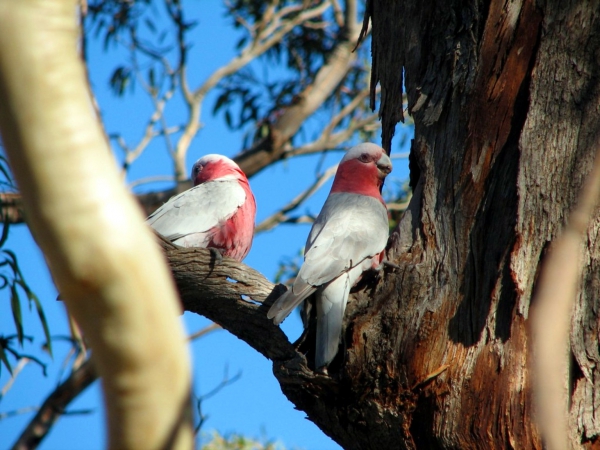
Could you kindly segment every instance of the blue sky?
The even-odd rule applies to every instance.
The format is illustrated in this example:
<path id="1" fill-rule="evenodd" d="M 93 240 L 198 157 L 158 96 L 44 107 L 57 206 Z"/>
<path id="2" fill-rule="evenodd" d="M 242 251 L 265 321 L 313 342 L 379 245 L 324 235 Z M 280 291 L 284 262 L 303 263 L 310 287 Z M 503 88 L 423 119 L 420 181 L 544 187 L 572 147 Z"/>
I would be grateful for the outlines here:
<path id="1" fill-rule="evenodd" d="M 192 343 L 191 350 L 194 361 L 194 391 L 198 394 L 207 393 L 221 382 L 226 372 L 232 377 L 240 373 L 240 379 L 203 403 L 203 413 L 209 416 L 202 430 L 208 433 L 215 428 L 222 434 L 236 432 L 252 437 L 278 440 L 287 448 L 322 449 L 339 449 L 337 445 L 323 433 L 286 399 L 273 375 L 270 362 L 237 338 L 222 329 Z M 187 1 L 189 17 L 199 21 L 193 32 L 194 47 L 190 56 L 190 84 L 195 86 L 232 57 L 238 36 L 228 24 L 222 4 L 216 1 Z M 105 55 L 98 44 L 92 44 L 90 72 L 93 85 L 108 133 L 119 131 L 130 143 L 139 139 L 148 116 L 150 103 L 138 89 L 121 99 L 114 98 L 108 87 L 108 79 L 115 66 L 115 55 L 124 55 L 119 51 Z M 60 419 L 42 445 L 41 449 L 99 449 L 105 446 L 105 433 L 100 385 L 96 382 L 70 406 L 71 411 L 92 409 L 92 414 L 67 416 Z M 316 155 L 274 165 L 250 180 L 258 203 L 257 222 L 267 217 L 313 182 L 320 156 Z M 6 247 L 16 251 L 25 277 L 42 301 L 54 336 L 68 335 L 63 304 L 55 300 L 57 294 L 41 254 L 25 226 L 14 226 Z M 40 404 L 61 378 L 61 367 L 69 347 L 67 343 L 56 340 L 54 361 L 43 355 L 44 362 L 50 363 L 47 378 L 35 364 L 27 365 L 0 403 L 0 414 Z M 256 236 L 252 249 L 245 262 L 272 280 L 282 259 L 296 255 L 303 245 L 309 230 L 309 225 L 284 225 Z M 205 153 L 218 153 L 233 156 L 241 149 L 242 133 L 227 129 L 221 117 L 213 117 L 210 113 L 216 97 L 215 92 L 206 99 L 202 120 L 204 126 L 195 140 L 188 155 L 188 166 Z M 170 175 L 172 166 L 162 143 L 158 140 L 132 167 L 127 181 L 154 175 Z M 0 449 L 9 447 L 31 418 L 32 412 L 0 420 Z M 33 343 L 26 346 L 26 351 L 37 355 L 44 340 L 35 312 L 29 312 L 23 302 L 26 333 L 34 337 Z M 8 294 L 5 290 L 0 292 L 0 334 L 14 333 Z M 328 193 L 329 183 L 317 193 L 300 211 L 317 214 Z M 209 324 L 208 320 L 186 312 L 183 318 L 187 331 L 193 332 Z M 395 168 L 388 181 L 399 182 L 408 178 L 407 160 L 394 160 Z M 282 324 L 292 341 L 301 333 L 300 319 L 294 314 Z M 167 117 L 173 124 L 183 115 L 181 102 L 175 102 L 167 111 Z M 337 163 L 342 153 L 334 153 L 325 157 L 324 168 Z M 0 376 L 0 390 L 10 378 L 4 367 Z M 407 151 L 395 144 L 392 152 Z M 157 189 L 155 185 L 143 186 L 144 190 Z"/>

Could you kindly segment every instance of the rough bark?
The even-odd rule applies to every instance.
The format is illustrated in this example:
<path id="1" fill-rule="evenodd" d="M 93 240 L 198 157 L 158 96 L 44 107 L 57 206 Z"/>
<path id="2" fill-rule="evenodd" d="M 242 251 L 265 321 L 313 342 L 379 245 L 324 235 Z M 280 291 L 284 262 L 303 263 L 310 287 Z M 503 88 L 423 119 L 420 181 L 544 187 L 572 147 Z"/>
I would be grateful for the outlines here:
<path id="1" fill-rule="evenodd" d="M 415 191 L 413 201 L 392 240 L 390 255 L 404 268 L 382 288 L 394 301 L 376 294 L 370 306 L 354 305 L 361 324 L 354 322 L 347 371 L 378 361 L 392 360 L 379 378 L 388 383 L 399 379 L 399 390 L 372 400 L 374 404 L 398 414 L 397 429 L 408 424 L 409 434 L 404 440 L 406 448 L 541 448 L 532 418 L 526 332 L 530 300 L 544 249 L 557 233 L 575 201 L 593 159 L 599 100 L 597 59 L 600 48 L 597 2 L 535 3 L 531 2 L 402 2 L 392 14 L 389 3 L 374 1 L 372 8 L 374 57 L 378 65 L 373 75 L 382 81 L 383 140 L 387 145 L 393 133 L 394 113 L 385 110 L 398 103 L 397 84 L 404 64 L 409 109 L 415 121 L 411 175 Z M 576 369 L 574 400 L 582 401 L 572 418 L 579 440 L 596 440 L 598 423 L 594 416 L 594 364 L 598 359 L 597 292 L 599 247 L 595 239 L 599 226 L 597 217 L 589 229 L 585 254 L 586 264 L 575 322 L 585 321 L 585 327 L 574 327 L 573 348 L 576 360 L 589 369 L 586 378 Z M 404 390 L 446 363 L 450 367 L 415 394 L 409 408 L 396 408 Z M 395 329 L 381 338 L 381 323 Z M 372 377 L 370 392 L 382 381 Z M 585 329 L 587 343 L 575 337 Z M 390 17 L 403 19 L 393 25 Z"/>
<path id="2" fill-rule="evenodd" d="M 598 120 L 600 33 L 596 3 L 590 2 L 452 2 L 421 1 L 391 2 L 373 0 L 367 9 L 373 24 L 374 80 L 381 82 L 383 143 L 389 149 L 396 121 L 401 118 L 402 73 L 404 69 L 409 110 L 415 121 L 415 136 L 411 151 L 411 180 L 415 191 L 410 205 L 391 238 L 388 255 L 401 269 L 366 277 L 355 291 L 347 310 L 343 349 L 330 369 L 330 378 L 314 374 L 301 341 L 294 356 L 274 358 L 274 372 L 289 399 L 344 448 L 455 448 L 518 449 L 543 448 L 533 421 L 527 328 L 531 297 L 545 250 L 565 222 L 591 166 Z M 600 218 L 597 213 L 589 227 L 584 252 L 584 267 L 572 330 L 571 422 L 574 444 L 597 445 L 600 422 L 595 412 L 598 402 L 598 293 L 600 289 Z"/>

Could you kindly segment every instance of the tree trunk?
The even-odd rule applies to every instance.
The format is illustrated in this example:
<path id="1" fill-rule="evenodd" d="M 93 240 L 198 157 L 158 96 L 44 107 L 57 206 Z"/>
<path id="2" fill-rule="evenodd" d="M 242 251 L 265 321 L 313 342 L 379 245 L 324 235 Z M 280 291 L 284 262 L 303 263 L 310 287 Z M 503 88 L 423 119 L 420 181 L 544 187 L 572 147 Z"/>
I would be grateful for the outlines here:
<path id="1" fill-rule="evenodd" d="M 590 166 L 597 123 L 599 26 L 594 14 L 597 4 L 574 2 L 570 5 L 492 2 L 488 4 L 456 2 L 374 2 L 369 6 L 373 24 L 374 78 L 381 81 L 384 143 L 389 147 L 395 122 L 401 115 L 400 102 L 402 73 L 405 69 L 409 109 L 416 123 L 411 156 L 411 179 L 416 193 L 392 240 L 389 257 L 402 267 L 397 273 L 388 273 L 377 287 L 361 290 L 347 311 L 346 363 L 338 373 L 338 394 L 325 412 L 336 419 L 330 433 L 352 428 L 340 442 L 345 448 L 391 448 L 401 442 L 405 448 L 541 448 L 540 440 L 532 421 L 530 375 L 527 365 L 527 322 L 530 300 L 544 248 L 556 234 L 574 202 Z M 583 440 L 595 440 L 597 423 L 594 414 L 594 361 L 598 360 L 598 324 L 594 302 L 598 296 L 598 218 L 589 229 L 585 256 L 586 264 L 575 322 L 572 350 L 580 369 L 573 372 L 573 422 Z M 305 397 L 305 386 L 283 386 L 292 397 Z"/>
<path id="2" fill-rule="evenodd" d="M 406 76 L 407 105 L 416 125 L 411 152 L 411 182 L 415 194 L 390 241 L 388 258 L 400 267 L 364 277 L 352 294 L 346 313 L 343 347 L 326 376 L 311 371 L 311 329 L 294 347 L 264 316 L 276 292 L 257 274 L 232 261 L 215 272 L 206 250 L 167 251 L 186 309 L 207 315 L 274 361 L 274 372 L 288 398 L 327 434 L 346 449 L 471 449 L 541 449 L 542 442 L 533 420 L 528 329 L 529 310 L 537 274 L 546 248 L 561 229 L 591 167 L 598 129 L 600 33 L 597 2 L 468 2 L 400 1 L 371 0 L 366 9 L 373 22 L 373 85 L 381 83 L 381 108 L 384 146 L 389 150 L 396 122 L 402 118 L 402 74 Z M 589 227 L 583 253 L 584 264 L 571 332 L 572 369 L 570 378 L 572 443 L 590 448 L 599 444 L 600 417 L 595 414 L 598 392 L 600 272 L 600 216 L 597 212 Z"/>
<path id="3" fill-rule="evenodd" d="M 389 150 L 395 124 L 402 116 L 402 75 L 404 70 L 409 110 L 415 120 L 415 135 L 411 151 L 411 180 L 415 196 L 392 237 L 388 257 L 402 268 L 384 273 L 378 283 L 367 279 L 350 302 L 346 316 L 344 363 L 330 371 L 333 380 L 323 380 L 298 369 L 296 361 L 275 362 L 275 372 L 286 395 L 343 448 L 519 448 L 541 448 L 541 440 L 532 419 L 531 375 L 528 366 L 528 312 L 537 274 L 546 246 L 557 234 L 574 204 L 595 153 L 593 145 L 598 129 L 600 33 L 597 2 L 457 2 L 373 0 L 367 8 L 373 23 L 373 84 L 380 81 L 384 144 Z M 573 323 L 571 348 L 573 356 L 571 424 L 574 430 L 574 443 L 596 444 L 600 421 L 593 411 L 598 401 L 598 307 L 600 287 L 600 221 L 597 214 L 589 228 L 584 253 L 585 266 Z"/>

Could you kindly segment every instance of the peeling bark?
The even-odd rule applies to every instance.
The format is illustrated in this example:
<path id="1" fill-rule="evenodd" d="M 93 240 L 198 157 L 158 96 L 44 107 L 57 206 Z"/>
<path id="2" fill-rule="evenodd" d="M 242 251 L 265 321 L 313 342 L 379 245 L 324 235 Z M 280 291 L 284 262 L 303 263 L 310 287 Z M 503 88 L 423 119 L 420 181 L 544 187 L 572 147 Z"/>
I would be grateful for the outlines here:
<path id="1" fill-rule="evenodd" d="M 411 151 L 411 180 L 415 195 L 390 241 L 388 257 L 401 268 L 365 278 L 352 294 L 347 310 L 342 350 L 330 368 L 330 378 L 310 371 L 310 331 L 296 346 L 296 354 L 274 360 L 274 372 L 289 399 L 343 448 L 422 448 L 542 449 L 541 439 L 532 419 L 531 375 L 528 366 L 528 312 L 543 252 L 564 223 L 590 170 L 598 128 L 600 31 L 596 4 L 591 2 L 451 2 L 422 1 L 392 2 L 372 0 L 366 9 L 373 22 L 373 79 L 380 82 L 383 143 L 389 150 L 396 122 L 401 119 L 402 77 L 405 73 L 409 111 L 415 120 L 415 136 Z M 574 445 L 597 446 L 600 426 L 595 412 L 598 405 L 598 303 L 600 288 L 600 217 L 597 213 L 589 227 L 584 252 L 584 268 L 573 323 L 571 348 L 574 362 L 571 380 L 571 421 Z"/>

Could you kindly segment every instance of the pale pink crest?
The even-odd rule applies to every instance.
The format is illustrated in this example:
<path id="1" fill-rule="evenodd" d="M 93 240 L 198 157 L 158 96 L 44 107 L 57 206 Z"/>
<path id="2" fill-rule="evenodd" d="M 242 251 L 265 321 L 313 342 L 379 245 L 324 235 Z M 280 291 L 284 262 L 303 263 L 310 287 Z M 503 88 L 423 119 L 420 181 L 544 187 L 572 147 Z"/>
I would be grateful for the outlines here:
<path id="1" fill-rule="evenodd" d="M 232 160 L 226 156 L 215 154 L 208 154 L 197 160 L 192 167 L 191 176 L 194 186 L 198 185 L 205 182 L 220 179 L 233 179 L 248 181 L 245 175 L 238 165 Z"/>

